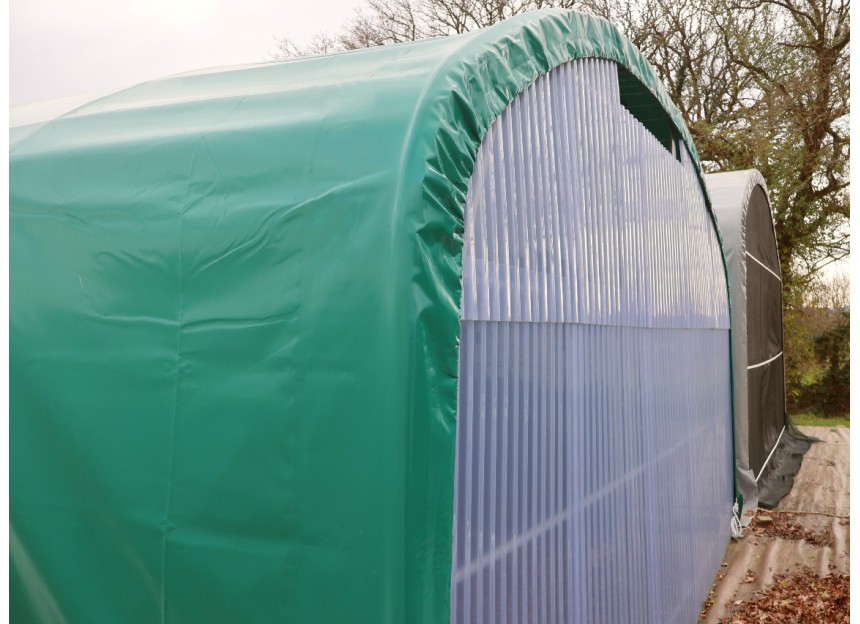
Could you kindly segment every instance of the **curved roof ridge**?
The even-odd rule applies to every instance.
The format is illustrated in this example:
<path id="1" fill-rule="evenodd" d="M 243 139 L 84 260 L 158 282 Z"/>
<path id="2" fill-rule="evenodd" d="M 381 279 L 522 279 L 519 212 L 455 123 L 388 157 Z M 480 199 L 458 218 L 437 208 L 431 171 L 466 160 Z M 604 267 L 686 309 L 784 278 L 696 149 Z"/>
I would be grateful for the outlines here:
<path id="1" fill-rule="evenodd" d="M 521 34 L 532 53 L 551 55 L 554 67 L 564 60 L 591 57 L 607 58 L 622 65 L 633 73 L 659 101 L 680 133 L 697 163 L 698 159 L 693 141 L 677 107 L 670 100 L 653 68 L 635 47 L 605 19 L 568 9 L 542 9 L 520 14 L 486 28 L 448 37 L 440 37 L 332 54 L 233 66 L 222 66 L 179 73 L 110 92 L 102 92 L 53 118 L 40 120 L 43 124 L 58 121 L 67 116 L 93 114 L 121 109 L 185 103 L 220 97 L 252 96 L 293 90 L 291 79 L 296 74 L 304 75 L 315 64 L 328 72 L 341 61 L 350 66 L 355 58 L 386 57 L 389 62 L 395 63 L 421 52 L 437 48 L 440 56 L 433 65 L 461 65 L 471 56 L 477 62 L 495 47 L 499 51 Z M 270 73 L 272 78 L 265 86 L 242 77 L 253 72 Z M 373 74 L 362 76 L 347 72 L 336 76 L 340 80 L 370 80 Z M 195 83 L 216 83 L 220 88 L 200 91 L 189 89 Z M 538 59 L 544 73 L 552 68 Z M 317 81 L 315 87 L 331 86 Z"/>

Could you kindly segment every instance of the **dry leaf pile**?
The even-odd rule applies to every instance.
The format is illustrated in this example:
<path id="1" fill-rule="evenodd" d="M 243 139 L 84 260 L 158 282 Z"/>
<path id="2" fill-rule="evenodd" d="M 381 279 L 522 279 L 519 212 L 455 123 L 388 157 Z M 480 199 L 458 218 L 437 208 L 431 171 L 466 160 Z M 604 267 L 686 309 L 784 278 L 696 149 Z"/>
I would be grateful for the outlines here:
<path id="1" fill-rule="evenodd" d="M 797 541 L 803 540 L 814 546 L 827 546 L 831 541 L 831 533 L 828 529 L 818 532 L 803 527 L 794 521 L 796 514 L 788 512 L 767 511 L 759 513 L 753 520 L 749 527 L 755 535 L 773 537 Z"/>
<path id="2" fill-rule="evenodd" d="M 820 577 L 812 572 L 808 571 L 800 573 L 775 576 L 772 585 L 756 594 L 755 599 L 741 603 L 734 614 L 721 620 L 721 624 L 796 624 L 800 622 L 804 624 L 849 624 L 849 602 L 850 584 L 848 575 L 835 575 Z"/>

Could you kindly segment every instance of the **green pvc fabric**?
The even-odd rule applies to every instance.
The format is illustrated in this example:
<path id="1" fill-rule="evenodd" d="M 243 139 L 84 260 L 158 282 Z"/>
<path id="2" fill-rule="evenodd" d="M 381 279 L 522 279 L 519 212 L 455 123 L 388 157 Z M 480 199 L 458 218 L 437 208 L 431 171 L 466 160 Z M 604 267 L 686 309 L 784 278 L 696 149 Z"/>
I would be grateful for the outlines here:
<path id="1" fill-rule="evenodd" d="M 598 57 L 616 61 L 643 83 L 662 105 L 696 158 L 689 134 L 648 63 L 608 22 L 576 12 L 553 10 L 529 13 L 474 33 L 358 52 L 169 77 L 101 98 L 47 122 L 13 130 L 10 158 L 10 619 L 17 622 L 447 622 L 449 604 L 463 208 L 476 151 L 491 121 L 536 77 L 573 58 Z"/>

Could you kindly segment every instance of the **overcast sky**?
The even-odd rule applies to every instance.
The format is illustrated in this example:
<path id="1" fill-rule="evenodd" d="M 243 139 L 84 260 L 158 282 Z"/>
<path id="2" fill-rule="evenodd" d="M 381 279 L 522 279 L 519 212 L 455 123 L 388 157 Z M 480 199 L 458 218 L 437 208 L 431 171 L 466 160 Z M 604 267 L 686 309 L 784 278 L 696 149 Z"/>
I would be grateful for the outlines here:
<path id="1" fill-rule="evenodd" d="M 335 30 L 351 16 L 363 0 L 332 0 L 304 2 L 285 0 L 11 0 L 10 23 L 10 99 L 12 105 L 127 87 L 146 80 L 200 68 L 268 60 L 275 47 L 273 35 L 288 35 L 299 42 L 322 30 Z"/>

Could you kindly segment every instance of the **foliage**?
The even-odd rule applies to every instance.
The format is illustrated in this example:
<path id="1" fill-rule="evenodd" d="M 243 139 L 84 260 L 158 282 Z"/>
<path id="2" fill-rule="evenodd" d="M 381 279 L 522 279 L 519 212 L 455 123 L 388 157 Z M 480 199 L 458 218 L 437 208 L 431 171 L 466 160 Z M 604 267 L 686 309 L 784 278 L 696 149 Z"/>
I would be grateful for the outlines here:
<path id="1" fill-rule="evenodd" d="M 826 415 L 839 415 L 848 413 L 849 409 L 850 381 L 850 345 L 849 312 L 842 312 L 838 321 L 829 329 L 815 338 L 814 349 L 817 359 L 824 367 L 824 372 L 815 389 L 816 404 L 820 411 Z"/>
<path id="2" fill-rule="evenodd" d="M 823 323 L 817 309 L 806 307 L 802 305 L 791 304 L 784 307 L 784 355 L 786 386 L 786 403 L 788 412 L 792 413 L 813 409 L 812 401 L 813 389 L 820 375 L 814 352 L 814 340 Z"/>
<path id="3" fill-rule="evenodd" d="M 849 277 L 844 273 L 838 273 L 826 279 L 818 277 L 811 282 L 802 301 L 795 301 L 786 307 L 785 316 L 787 403 L 789 412 L 810 411 L 827 415 L 840 415 L 849 413 L 850 355 L 849 336 L 850 332 Z"/>

